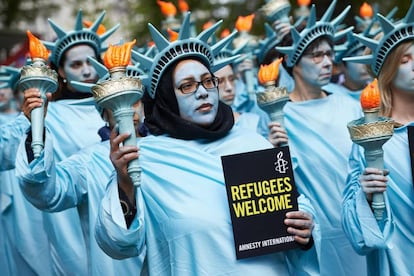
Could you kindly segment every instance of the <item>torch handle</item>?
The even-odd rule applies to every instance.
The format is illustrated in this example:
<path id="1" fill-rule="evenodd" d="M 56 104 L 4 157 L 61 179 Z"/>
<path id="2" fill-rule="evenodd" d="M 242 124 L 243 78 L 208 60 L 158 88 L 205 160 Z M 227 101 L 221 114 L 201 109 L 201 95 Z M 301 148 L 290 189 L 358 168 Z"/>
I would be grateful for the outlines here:
<path id="1" fill-rule="evenodd" d="M 365 157 L 367 165 L 367 167 L 377 168 L 383 171 L 384 167 L 383 153 L 384 154 L 382 147 L 378 147 L 380 148 L 370 149 L 365 149 Z M 373 196 L 371 206 L 373 210 L 376 220 L 379 221 L 383 219 L 383 215 L 385 208 L 385 204 L 384 197 L 383 193 L 374 193 Z"/>
<path id="2" fill-rule="evenodd" d="M 244 78 L 246 82 L 246 84 L 247 92 L 251 101 L 256 101 L 256 97 L 254 89 L 254 80 L 253 71 L 252 69 L 248 69 L 244 71 Z"/>
<path id="3" fill-rule="evenodd" d="M 44 102 L 40 107 L 34 108 L 31 112 L 31 123 L 32 139 L 31 146 L 34 156 L 36 160 L 40 155 L 44 147 L 43 137 L 44 129 Z M 46 99 L 47 101 L 46 97 L 42 97 L 45 103 Z"/>
<path id="4" fill-rule="evenodd" d="M 284 129 L 285 129 L 284 120 L 284 114 L 283 109 L 279 109 L 281 110 L 274 111 L 270 113 L 269 112 L 269 116 L 271 120 L 271 121 L 280 123 L 281 127 Z M 279 146 L 286 146 L 289 144 L 287 143 L 280 143 Z"/>
<path id="5" fill-rule="evenodd" d="M 136 134 L 134 125 L 133 121 L 134 111 L 132 107 L 130 108 L 124 108 L 117 110 L 112 111 L 115 117 L 119 127 L 119 133 L 129 132 L 131 135 L 124 141 L 123 146 L 136 146 Z M 139 159 L 133 159 L 128 164 L 128 172 L 133 182 L 134 186 L 140 186 L 141 182 L 141 168 L 139 164 Z"/>

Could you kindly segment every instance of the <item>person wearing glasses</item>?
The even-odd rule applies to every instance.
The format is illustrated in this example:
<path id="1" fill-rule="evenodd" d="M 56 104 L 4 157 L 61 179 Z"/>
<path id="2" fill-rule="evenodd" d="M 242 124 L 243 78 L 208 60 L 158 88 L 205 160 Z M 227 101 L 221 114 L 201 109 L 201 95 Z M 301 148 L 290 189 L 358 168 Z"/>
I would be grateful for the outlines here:
<path id="1" fill-rule="evenodd" d="M 347 128 L 348 122 L 361 117 L 362 113 L 360 106 L 351 97 L 338 93 L 329 93 L 322 88 L 330 81 L 332 74 L 334 54 L 334 42 L 347 32 L 335 33 L 336 27 L 344 17 L 350 6 L 330 22 L 336 1 L 333 1 L 319 22 L 315 19 L 315 4 L 311 8 L 311 12 L 306 25 L 302 31 L 292 28 L 290 36 L 286 36 L 280 47 L 275 48 L 286 55 L 283 62 L 286 69 L 293 78 L 295 83 L 293 91 L 289 94 L 290 100 L 284 107 L 285 124 L 293 159 L 297 164 L 294 171 L 295 178 L 299 191 L 309 197 L 316 211 L 316 217 L 321 228 L 321 245 L 318 249 L 320 269 L 320 275 L 366 275 L 366 258 L 357 254 L 348 240 L 341 226 L 342 193 L 345 187 L 347 172 L 347 160 L 353 146 Z"/>
<path id="2" fill-rule="evenodd" d="M 312 208 L 303 196 L 299 197 L 301 211 L 289 212 L 285 221 L 296 241 L 304 248 L 270 254 L 248 259 L 236 260 L 231 222 L 220 156 L 273 147 L 267 140 L 258 134 L 242 128 L 233 128 L 234 122 L 232 108 L 219 101 L 219 79 L 212 73 L 232 60 L 214 63 L 214 46 L 209 46 L 206 42 L 220 23 L 205 30 L 197 37 L 189 37 L 189 13 L 187 13 L 180 29 L 180 39 L 170 42 L 150 23 L 151 33 L 159 51 L 153 59 L 142 56 L 137 60 L 151 77 L 146 83 L 147 91 L 143 98 L 146 125 L 151 135 L 141 138 L 136 146 L 120 146 L 129 133 L 112 133 L 110 157 L 115 171 L 103 199 L 96 226 L 96 238 L 102 249 L 113 258 L 121 259 L 139 255 L 145 257 L 149 275 L 209 275 L 226 274 L 285 275 L 290 274 L 289 260 L 293 264 L 312 243 L 311 237 L 313 225 Z M 142 169 L 141 182 L 134 185 L 127 173 L 127 162 L 137 158 Z M 126 205 L 131 212 L 122 213 L 121 204 Z M 311 269 L 298 265 L 297 270 Z"/>

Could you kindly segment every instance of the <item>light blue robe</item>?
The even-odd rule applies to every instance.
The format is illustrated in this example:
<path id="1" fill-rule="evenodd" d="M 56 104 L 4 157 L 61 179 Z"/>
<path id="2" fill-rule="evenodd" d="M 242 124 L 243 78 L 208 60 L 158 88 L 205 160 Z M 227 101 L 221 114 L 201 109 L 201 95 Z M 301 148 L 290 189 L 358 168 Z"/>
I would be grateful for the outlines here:
<path id="1" fill-rule="evenodd" d="M 329 83 L 323 87 L 323 91 L 324 90 L 330 93 L 339 93 L 350 96 L 352 98 L 357 102 L 360 103 L 360 97 L 362 90 L 353 91 L 349 89 L 342 85 L 335 83 Z"/>
<path id="2" fill-rule="evenodd" d="M 265 129 L 265 125 L 262 121 L 261 123 L 260 117 L 258 114 L 249 112 L 245 112 L 240 114 L 236 122 L 235 123 L 235 127 L 239 127 L 249 129 L 254 132 L 256 132 L 266 138 L 267 138 L 268 132 L 268 128 L 267 124 Z"/>
<path id="3" fill-rule="evenodd" d="M 47 133 L 45 147 L 40 157 L 29 164 L 25 158 L 18 157 L 17 161 L 19 178 L 22 178 L 21 185 L 23 191 L 31 203 L 41 209 L 50 212 L 56 212 L 76 207 L 87 211 L 89 217 L 81 218 L 89 220 L 82 224 L 89 237 L 87 246 L 89 254 L 89 269 L 87 275 L 139 275 L 143 261 L 137 257 L 121 260 L 112 259 L 100 249 L 94 237 L 95 224 L 99 205 L 105 193 L 105 188 L 114 167 L 109 158 L 109 141 L 98 143 L 83 149 L 78 153 L 56 164 L 53 149 L 57 141 L 53 141 Z"/>
<path id="4" fill-rule="evenodd" d="M 347 172 L 347 161 L 351 150 L 352 144 L 347 128 L 347 123 L 362 116 L 361 108 L 353 99 L 339 93 L 334 93 L 324 98 L 298 102 L 289 102 L 284 106 L 286 128 L 289 139 L 289 145 L 293 157 L 297 162 L 294 175 L 299 192 L 304 194 L 308 197 L 315 209 L 317 218 L 321 228 L 321 246 L 319 255 L 321 275 L 366 275 L 365 257 L 358 255 L 353 249 L 341 227 L 341 212 L 342 192 L 345 187 Z"/>
<path id="5" fill-rule="evenodd" d="M 45 120 L 45 127 L 50 130 L 54 144 L 53 150 L 55 162 L 63 160 L 85 147 L 101 141 L 97 131 L 105 124 L 95 107 L 95 100 L 91 97 L 86 99 L 64 100 L 60 100 L 56 102 L 49 102 L 47 113 Z M 89 233 L 82 229 L 86 229 L 89 222 L 88 213 L 88 209 L 82 205 L 77 208 L 69 208 L 63 211 L 54 213 L 42 212 L 43 216 L 43 221 L 49 238 L 53 263 L 54 274 L 61 275 L 69 274 L 76 275 L 87 275 L 90 268 L 90 254 L 88 245 L 89 243 Z M 20 159 L 26 159 L 26 153 L 23 147 L 20 147 L 18 153 Z M 17 172 L 23 168 L 16 167 Z"/>
<path id="6" fill-rule="evenodd" d="M 48 238 L 43 228 L 43 224 L 41 212 L 29 203 L 25 198 L 20 190 L 15 172 L 15 159 L 17 150 L 20 140 L 24 137 L 27 130 L 30 126 L 30 121 L 21 113 L 19 114 L 7 115 L 1 114 L 0 119 L 1 123 L 0 128 L 0 269 L 2 275 L 51 275 L 51 261 Z"/>
<path id="7" fill-rule="evenodd" d="M 131 226 L 128 230 L 119 203 L 117 177 L 112 179 L 102 203 L 96 227 L 96 237 L 103 250 L 115 258 L 125 258 L 142 254 L 146 255 L 150 275 L 288 275 L 290 270 L 296 266 L 298 274 L 305 271 L 319 275 L 316 262 L 310 267 L 302 266 L 300 256 L 306 252 L 299 249 L 240 260 L 236 260 L 230 214 L 225 188 L 220 156 L 248 151 L 270 148 L 271 144 L 259 135 L 241 128 L 235 128 L 227 137 L 210 143 L 180 140 L 164 136 L 150 136 L 140 139 L 140 162 L 142 169 L 142 183 L 136 194 L 138 212 Z M 304 197 L 300 197 L 300 208 L 313 214 L 312 208 Z M 291 261 L 292 268 L 287 264 Z"/>
<path id="8" fill-rule="evenodd" d="M 384 168 L 389 170 L 387 189 L 385 193 L 386 210 L 383 221 L 377 222 L 374 217 L 358 179 L 366 166 L 363 148 L 355 144 L 349 161 L 350 170 L 344 195 L 342 222 L 344 229 L 354 248 L 361 254 L 367 255 L 369 271 L 371 275 L 383 276 L 390 275 L 413 275 L 414 271 L 414 198 L 413 183 L 407 134 L 407 126 L 396 128 L 393 137 L 383 145 L 384 155 Z"/>

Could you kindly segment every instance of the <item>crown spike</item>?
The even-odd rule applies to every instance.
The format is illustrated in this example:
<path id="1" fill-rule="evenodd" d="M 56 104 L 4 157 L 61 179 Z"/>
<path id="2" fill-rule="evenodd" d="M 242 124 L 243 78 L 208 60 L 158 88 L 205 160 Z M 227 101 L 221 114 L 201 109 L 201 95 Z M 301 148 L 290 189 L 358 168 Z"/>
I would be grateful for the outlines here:
<path id="1" fill-rule="evenodd" d="M 102 11 L 98 18 L 97 18 L 93 24 L 90 28 L 93 32 L 97 32 L 98 29 L 103 20 L 104 17 L 106 13 L 105 11 Z"/>
<path id="2" fill-rule="evenodd" d="M 215 44 L 211 47 L 212 49 L 213 55 L 215 56 L 224 48 L 230 44 L 237 34 L 239 32 L 236 30 L 234 30 L 231 34 L 226 37 Z"/>
<path id="3" fill-rule="evenodd" d="M 76 17 L 74 30 L 77 31 L 81 30 L 83 29 L 83 25 L 82 14 L 83 16 L 82 10 L 79 10 L 77 14 L 77 17 Z"/>
<path id="4" fill-rule="evenodd" d="M 153 64 L 153 60 L 148 56 L 147 55 L 143 55 L 137 51 L 136 52 L 133 48 L 131 51 L 131 53 L 132 57 L 138 62 L 140 63 L 140 67 L 146 72 L 150 70 Z"/>
<path id="5" fill-rule="evenodd" d="M 361 63 L 364 64 L 372 64 L 374 58 L 373 55 L 367 55 L 365 56 L 357 56 L 347 57 L 343 58 L 344 61 L 355 62 Z"/>
<path id="6" fill-rule="evenodd" d="M 295 45 L 301 38 L 301 36 L 300 33 L 296 30 L 298 29 L 292 28 L 291 31 L 292 38 Z"/>
<path id="7" fill-rule="evenodd" d="M 101 42 L 105 41 L 108 37 L 112 35 L 120 26 L 119 22 L 118 24 L 117 24 L 109 30 L 105 32 L 105 33 L 100 36 L 100 38 Z"/>
<path id="8" fill-rule="evenodd" d="M 380 14 L 378 14 L 378 20 L 380 23 L 382 29 L 385 35 L 393 31 L 395 27 L 393 23 L 386 18 Z"/>
<path id="9" fill-rule="evenodd" d="M 190 21 L 191 12 L 187 12 L 184 17 L 183 22 L 180 28 L 179 33 L 178 40 L 187 39 L 191 36 L 190 27 L 191 22 Z"/>
<path id="10" fill-rule="evenodd" d="M 365 37 L 359 34 L 354 34 L 354 37 L 359 40 L 362 44 L 371 49 L 376 49 L 376 48 L 378 45 L 378 41 L 374 40 L 376 39 L 370 39 L 372 38 Z"/>
<path id="11" fill-rule="evenodd" d="M 320 21 L 323 22 L 328 22 L 331 18 L 335 8 L 337 0 L 333 0 L 326 11 L 325 12 L 323 16 Z"/>
<path id="12" fill-rule="evenodd" d="M 351 26 L 347 27 L 347 28 L 340 31 L 336 33 L 335 32 L 334 39 L 335 40 L 341 39 L 341 38 L 349 33 L 351 33 L 354 28 L 353 26 Z"/>
<path id="13" fill-rule="evenodd" d="M 275 31 L 269 23 L 265 22 L 264 26 L 265 30 L 266 37 L 271 37 L 275 35 L 276 33 Z"/>
<path id="14" fill-rule="evenodd" d="M 316 9 L 314 4 L 312 4 L 310 12 L 307 23 L 307 28 L 310 28 L 316 24 Z"/>
<path id="15" fill-rule="evenodd" d="M 414 20 L 414 4 L 413 4 L 414 2 L 412 2 L 408 11 L 406 15 L 403 20 L 405 24 L 406 23 L 412 23 Z"/>
<path id="16" fill-rule="evenodd" d="M 219 27 L 222 24 L 223 20 L 219 20 L 219 21 L 214 24 L 214 25 L 200 33 L 200 34 L 196 37 L 202 41 L 207 43 L 208 40 L 212 35 Z"/>
<path id="17" fill-rule="evenodd" d="M 48 19 L 48 21 L 50 25 L 56 34 L 58 38 L 61 38 L 65 36 L 66 34 L 66 32 L 55 23 L 54 23 L 52 19 Z"/>
<path id="18" fill-rule="evenodd" d="M 342 22 L 345 17 L 351 8 L 351 7 L 349 4 L 336 18 L 331 21 L 331 24 L 335 27 L 341 22 Z"/>
<path id="19" fill-rule="evenodd" d="M 234 56 L 223 59 L 217 60 L 215 60 L 215 63 L 211 66 L 211 70 L 214 72 L 218 71 L 219 70 L 227 65 L 232 63 L 237 60 L 240 56 L 241 55 L 234 55 Z"/>
<path id="20" fill-rule="evenodd" d="M 168 40 L 150 23 L 148 23 L 148 27 L 154 42 L 157 47 L 158 51 L 161 51 L 166 48 L 170 44 Z"/>
<path id="21" fill-rule="evenodd" d="M 94 58 L 93 58 L 89 56 L 88 59 L 88 60 L 94 67 L 98 74 L 100 78 L 102 78 L 109 73 L 106 67 L 101 63 Z"/>

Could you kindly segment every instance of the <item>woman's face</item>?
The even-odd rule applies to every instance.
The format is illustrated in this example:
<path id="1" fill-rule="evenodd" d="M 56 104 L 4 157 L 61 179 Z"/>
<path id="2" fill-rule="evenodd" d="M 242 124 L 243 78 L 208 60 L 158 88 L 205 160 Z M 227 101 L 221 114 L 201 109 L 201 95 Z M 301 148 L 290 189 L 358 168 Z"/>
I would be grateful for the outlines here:
<path id="1" fill-rule="evenodd" d="M 11 88 L 1 88 L 0 91 L 0 112 L 7 110 L 9 108 L 13 98 L 13 92 Z"/>
<path id="2" fill-rule="evenodd" d="M 298 63 L 298 67 L 301 69 L 300 73 L 303 80 L 309 85 L 321 87 L 329 83 L 332 75 L 333 62 L 332 60 L 334 55 L 333 50 L 327 41 L 323 41 L 310 52 L 304 54 Z"/>
<path id="3" fill-rule="evenodd" d="M 223 68 L 215 72 L 215 76 L 218 77 L 219 81 L 219 96 L 220 100 L 226 104 L 231 106 L 233 104 L 235 96 L 235 75 L 233 70 L 231 66 L 229 65 L 228 65 Z"/>
<path id="4" fill-rule="evenodd" d="M 201 62 L 194 60 L 184 60 L 179 62 L 175 68 L 173 74 L 173 83 L 175 94 L 177 99 L 180 116 L 184 119 L 199 125 L 207 126 L 214 122 L 218 109 L 219 95 L 217 87 L 209 89 L 207 89 L 202 85 L 200 83 L 194 93 L 185 94 L 178 88 L 188 85 L 192 82 L 200 82 L 208 80 L 213 77 L 209 70 Z"/>
<path id="5" fill-rule="evenodd" d="M 62 67 L 59 68 L 59 73 L 65 80 L 66 78 L 68 88 L 72 91 L 76 91 L 70 84 L 71 81 L 85 82 L 90 83 L 96 83 L 99 77 L 94 67 L 90 64 L 88 60 L 88 56 L 97 58 L 94 51 L 89 45 L 76 45 L 71 48 L 65 52 L 65 61 Z"/>
<path id="6" fill-rule="evenodd" d="M 414 45 L 411 45 L 404 53 L 400 61 L 400 65 L 398 67 L 397 72 L 392 82 L 393 86 L 398 89 L 407 92 L 414 93 Z"/>
<path id="7" fill-rule="evenodd" d="M 346 65 L 347 75 L 353 83 L 354 83 L 362 87 L 365 87 L 368 83 L 372 81 L 372 77 L 370 76 L 366 67 L 366 64 L 357 63 L 353 62 L 347 62 Z M 355 56 L 361 56 L 364 54 L 362 49 L 355 52 Z"/>

